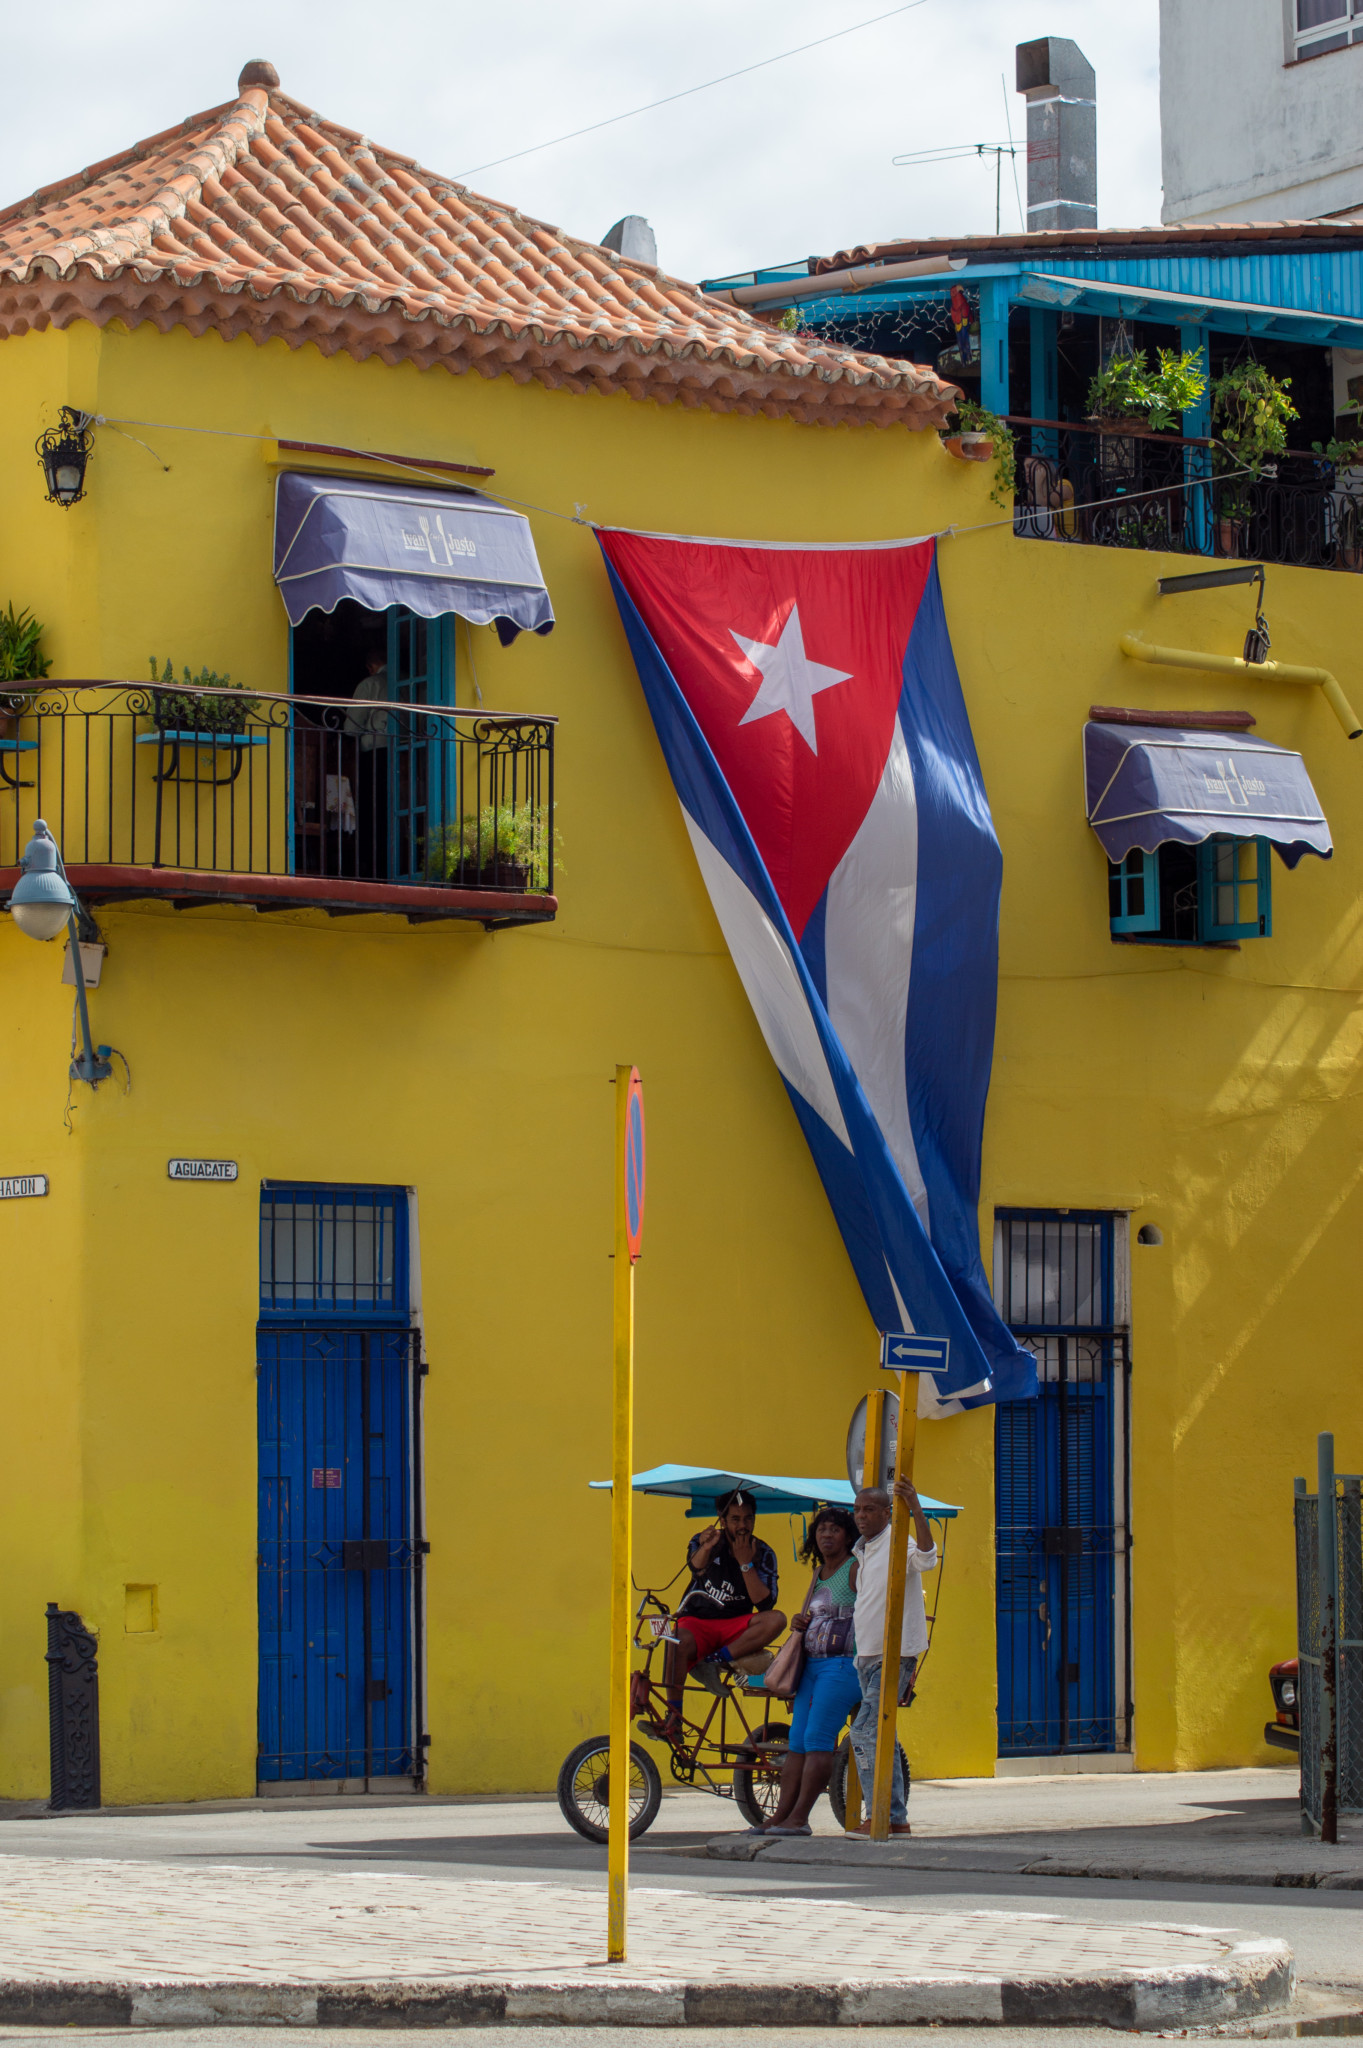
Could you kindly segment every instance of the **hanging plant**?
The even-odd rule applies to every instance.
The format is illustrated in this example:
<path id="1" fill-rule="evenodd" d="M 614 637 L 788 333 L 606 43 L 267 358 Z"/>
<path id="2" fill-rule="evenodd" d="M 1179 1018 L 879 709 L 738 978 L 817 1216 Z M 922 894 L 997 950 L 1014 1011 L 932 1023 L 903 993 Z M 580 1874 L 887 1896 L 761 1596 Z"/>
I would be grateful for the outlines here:
<path id="1" fill-rule="evenodd" d="M 1300 417 L 1288 394 L 1291 378 L 1276 379 L 1259 363 L 1252 361 L 1239 364 L 1224 373 L 1212 387 L 1212 414 L 1219 448 L 1214 453 L 1218 469 L 1245 468 L 1257 479 L 1266 462 L 1287 451 L 1287 423 Z"/>
<path id="2" fill-rule="evenodd" d="M 1171 431 L 1181 425 L 1182 415 L 1198 404 L 1206 389 L 1206 372 L 1201 349 L 1182 352 L 1160 349 L 1157 368 L 1151 370 L 1144 350 L 1115 355 L 1092 377 L 1087 396 L 1088 417 L 1103 421 L 1142 420 L 1154 431 Z"/>
<path id="3" fill-rule="evenodd" d="M 1014 436 L 1006 421 L 972 401 L 961 399 L 947 421 L 939 430 L 939 437 L 944 443 L 958 436 L 984 436 L 991 442 L 995 468 L 991 500 L 1003 507 L 1011 502 L 1016 488 L 1016 446 Z"/>

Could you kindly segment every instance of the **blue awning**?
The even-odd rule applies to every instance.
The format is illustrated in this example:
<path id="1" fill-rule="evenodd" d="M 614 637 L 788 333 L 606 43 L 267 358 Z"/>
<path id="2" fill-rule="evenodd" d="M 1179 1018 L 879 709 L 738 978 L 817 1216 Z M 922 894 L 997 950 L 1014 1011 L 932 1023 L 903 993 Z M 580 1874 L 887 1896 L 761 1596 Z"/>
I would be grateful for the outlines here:
<path id="1" fill-rule="evenodd" d="M 277 479 L 274 573 L 291 623 L 297 625 L 310 610 L 329 612 L 345 597 L 378 612 L 398 603 L 426 619 L 453 612 L 475 624 L 494 624 L 505 643 L 523 629 L 546 634 L 555 622 L 527 519 L 521 514 L 476 494 L 289 471 Z"/>
<path id="2" fill-rule="evenodd" d="M 810 1513 L 819 1505 L 852 1506 L 856 1492 L 846 1480 L 773 1476 L 672 1464 L 665 1464 L 632 1477 L 633 1492 L 689 1500 L 687 1519 L 715 1519 L 717 1497 L 740 1486 L 753 1494 L 757 1513 Z M 920 1494 L 925 1516 L 943 1520 L 955 1518 L 961 1509 Z M 588 1482 L 593 1489 L 610 1490 L 611 1480 Z"/>
<path id="3" fill-rule="evenodd" d="M 1167 841 L 1197 844 L 1216 834 L 1270 840 L 1289 869 L 1308 851 L 1329 859 L 1333 850 L 1330 830 L 1300 754 L 1242 732 L 1220 732 L 1089 722 L 1084 729 L 1086 815 L 1111 859 L 1120 862 L 1133 847 L 1149 852 Z"/>

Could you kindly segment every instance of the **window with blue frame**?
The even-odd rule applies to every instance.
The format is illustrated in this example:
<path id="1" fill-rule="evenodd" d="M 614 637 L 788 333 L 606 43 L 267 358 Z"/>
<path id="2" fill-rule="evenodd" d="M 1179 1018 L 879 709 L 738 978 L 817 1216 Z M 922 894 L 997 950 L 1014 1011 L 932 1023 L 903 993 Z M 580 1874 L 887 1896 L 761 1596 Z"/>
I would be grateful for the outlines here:
<path id="1" fill-rule="evenodd" d="M 1238 943 L 1249 938 L 1272 935 L 1270 845 L 1266 839 L 1216 835 L 1193 847 L 1169 841 L 1149 853 L 1134 847 L 1121 862 L 1109 861 L 1109 918 L 1113 938 L 1145 943 L 1205 945 Z"/>
<path id="2" fill-rule="evenodd" d="M 403 1326 L 410 1320 L 406 1189 L 378 1186 L 267 1183 L 261 1190 L 261 1320 L 390 1322 Z"/>

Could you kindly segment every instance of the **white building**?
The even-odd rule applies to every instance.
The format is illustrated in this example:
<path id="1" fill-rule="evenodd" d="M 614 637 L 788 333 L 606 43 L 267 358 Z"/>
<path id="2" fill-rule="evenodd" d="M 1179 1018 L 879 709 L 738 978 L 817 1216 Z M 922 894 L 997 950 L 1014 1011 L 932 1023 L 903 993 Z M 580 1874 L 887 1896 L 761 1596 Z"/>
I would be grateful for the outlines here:
<path id="1" fill-rule="evenodd" d="M 1161 128 L 1165 223 L 1320 219 L 1363 209 L 1363 0 L 1160 0 Z"/>

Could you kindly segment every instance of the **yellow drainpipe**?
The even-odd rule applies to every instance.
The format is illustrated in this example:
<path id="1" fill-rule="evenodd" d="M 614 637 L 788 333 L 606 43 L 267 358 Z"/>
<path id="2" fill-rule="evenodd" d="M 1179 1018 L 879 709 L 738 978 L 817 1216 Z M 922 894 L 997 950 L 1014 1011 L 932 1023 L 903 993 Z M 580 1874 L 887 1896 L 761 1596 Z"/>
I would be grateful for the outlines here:
<path id="1" fill-rule="evenodd" d="M 1212 654 L 1151 645 L 1135 632 L 1123 634 L 1120 644 L 1122 652 L 1133 660 L 1179 668 L 1242 676 L 1248 679 L 1303 684 L 1320 688 L 1348 737 L 1353 740 L 1363 735 L 1363 725 L 1349 703 L 1336 677 L 1324 668 L 1287 664 L 1276 661 L 1250 663 L 1238 656 Z"/>

